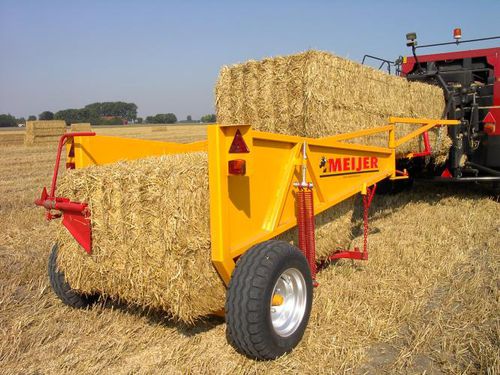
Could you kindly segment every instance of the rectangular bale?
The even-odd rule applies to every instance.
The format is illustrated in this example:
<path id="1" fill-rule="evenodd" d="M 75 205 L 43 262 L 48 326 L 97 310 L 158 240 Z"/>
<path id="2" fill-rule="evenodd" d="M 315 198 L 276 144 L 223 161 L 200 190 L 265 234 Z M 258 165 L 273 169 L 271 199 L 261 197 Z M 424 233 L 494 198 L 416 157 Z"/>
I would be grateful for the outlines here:
<path id="1" fill-rule="evenodd" d="M 261 130 L 286 134 L 292 133 L 303 136 L 318 137 L 340 134 L 385 125 L 390 116 L 408 117 L 441 118 L 445 105 L 443 92 L 439 87 L 416 82 L 410 82 L 404 78 L 390 75 L 367 66 L 324 52 L 313 50 L 289 56 L 271 58 L 222 67 L 216 87 L 216 109 L 218 122 L 222 124 L 249 124 Z M 431 131 L 430 136 L 436 155 L 446 153 L 449 146 L 445 128 Z M 421 151 L 423 146 L 418 138 L 398 148 L 399 155 L 413 151 Z M 387 146 L 388 136 L 384 136 L 370 138 L 371 145 Z M 401 136 L 410 132 L 415 126 L 398 124 L 397 136 Z"/>
<path id="2" fill-rule="evenodd" d="M 169 312 L 174 318 L 190 324 L 203 316 L 223 308 L 225 300 L 225 288 L 211 262 L 211 248 L 209 219 L 208 155 L 202 152 L 198 153 L 171 155 L 67 171 L 59 185 L 58 194 L 74 200 L 88 202 L 91 211 L 93 251 L 91 257 L 84 251 L 64 227 L 60 226 L 58 240 L 60 251 L 58 265 L 65 272 L 66 278 L 72 287 L 84 293 L 97 292 L 147 307 L 162 309 Z M 348 201 L 317 215 L 317 252 L 319 257 L 326 257 L 338 246 L 344 245 L 350 234 L 352 204 Z M 279 236 L 280 240 L 297 241 L 296 231 L 292 230 Z"/>
<path id="3" fill-rule="evenodd" d="M 57 143 L 61 136 L 65 133 L 66 129 L 66 125 L 65 121 L 61 120 L 50 120 L 45 121 L 27 121 L 24 142 L 25 146 L 30 146 L 34 145 L 43 144 Z"/>
<path id="4" fill-rule="evenodd" d="M 92 131 L 92 127 L 90 123 L 72 123 L 70 126 L 70 131 L 73 132 L 83 132 Z"/>

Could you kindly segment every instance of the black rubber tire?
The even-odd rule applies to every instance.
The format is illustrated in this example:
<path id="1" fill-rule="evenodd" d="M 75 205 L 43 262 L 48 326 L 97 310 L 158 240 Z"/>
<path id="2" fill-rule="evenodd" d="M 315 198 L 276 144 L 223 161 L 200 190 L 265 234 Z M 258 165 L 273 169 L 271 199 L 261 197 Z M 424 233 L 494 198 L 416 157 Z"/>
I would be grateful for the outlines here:
<path id="1" fill-rule="evenodd" d="M 308 323 L 312 306 L 313 286 L 309 265 L 301 251 L 287 242 L 271 240 L 258 244 L 241 256 L 232 275 L 227 293 L 225 309 L 227 327 L 226 334 L 229 343 L 239 352 L 251 358 L 261 360 L 271 360 L 291 351 L 301 340 Z M 271 320 L 270 303 L 275 283 L 282 273 L 289 268 L 294 268 L 300 271 L 305 280 L 306 288 L 306 303 L 305 312 L 301 322 L 293 333 L 287 337 L 279 336 L 274 330 Z"/>
<path id="2" fill-rule="evenodd" d="M 78 308 L 86 308 L 96 302 L 99 296 L 95 295 L 87 295 L 81 294 L 73 290 L 66 280 L 63 272 L 57 269 L 57 263 L 58 247 L 56 243 L 52 249 L 48 261 L 48 273 L 50 284 L 54 292 L 63 303 L 71 307 Z"/>

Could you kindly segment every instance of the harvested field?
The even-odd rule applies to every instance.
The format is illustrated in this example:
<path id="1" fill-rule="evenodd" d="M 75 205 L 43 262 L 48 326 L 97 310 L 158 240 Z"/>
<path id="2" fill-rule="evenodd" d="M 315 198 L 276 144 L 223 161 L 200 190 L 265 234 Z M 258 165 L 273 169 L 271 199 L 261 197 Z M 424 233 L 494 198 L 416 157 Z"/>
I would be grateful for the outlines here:
<path id="1" fill-rule="evenodd" d="M 123 137 L 148 139 L 153 140 L 158 140 L 173 141 L 187 143 L 195 141 L 200 139 L 200 134 L 206 134 L 206 125 L 179 125 L 157 124 L 145 124 L 143 125 L 116 127 L 101 127 L 95 126 L 93 130 L 99 135 L 109 135 Z"/>
<path id="2" fill-rule="evenodd" d="M 0 148 L 0 220 L 3 226 L 0 237 L 0 330 L 3 338 L 0 344 L 0 360 L 4 374 L 119 373 L 272 373 L 395 373 L 402 374 L 427 373 L 500 373 L 499 322 L 500 205 L 479 191 L 466 188 L 418 185 L 410 192 L 396 196 L 377 196 L 371 213 L 370 261 L 364 262 L 342 262 L 323 269 L 319 274 L 311 320 L 303 340 L 294 352 L 273 362 L 257 362 L 249 360 L 236 353 L 226 342 L 222 320 L 210 318 L 191 327 L 172 322 L 164 313 L 156 310 L 147 311 L 106 300 L 87 311 L 74 310 L 64 306 L 50 290 L 46 273 L 46 261 L 58 222 L 50 225 L 43 220 L 43 211 L 33 206 L 33 200 L 50 180 L 55 152 L 54 147 L 34 147 L 10 146 Z M 191 127 L 189 137 L 203 139 L 203 129 Z"/>
<path id="3" fill-rule="evenodd" d="M 160 140 L 182 142 L 192 142 L 199 139 L 200 134 L 205 133 L 206 129 L 206 125 L 193 125 L 147 124 L 123 126 L 109 126 L 97 125 L 91 129 L 99 135 L 109 135 L 122 137 L 139 138 L 154 140 Z M 24 142 L 26 131 L 15 129 L 16 130 L 8 129 L 0 131 L 0 146 L 20 145 Z M 81 129 L 80 124 L 71 124 L 78 125 L 78 131 L 87 131 Z M 84 129 L 88 127 L 86 125 Z"/>

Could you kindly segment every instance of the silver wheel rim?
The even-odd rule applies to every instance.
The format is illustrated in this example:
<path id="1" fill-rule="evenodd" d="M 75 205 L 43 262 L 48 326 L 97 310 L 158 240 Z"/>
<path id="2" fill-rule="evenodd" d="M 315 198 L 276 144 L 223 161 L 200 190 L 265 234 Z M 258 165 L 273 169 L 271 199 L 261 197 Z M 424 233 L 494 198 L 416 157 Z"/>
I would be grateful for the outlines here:
<path id="1" fill-rule="evenodd" d="M 293 267 L 284 271 L 277 280 L 274 287 L 270 302 L 271 320 L 274 331 L 281 337 L 287 337 L 293 334 L 300 325 L 305 315 L 307 300 L 307 292 L 305 280 L 301 272 Z"/>

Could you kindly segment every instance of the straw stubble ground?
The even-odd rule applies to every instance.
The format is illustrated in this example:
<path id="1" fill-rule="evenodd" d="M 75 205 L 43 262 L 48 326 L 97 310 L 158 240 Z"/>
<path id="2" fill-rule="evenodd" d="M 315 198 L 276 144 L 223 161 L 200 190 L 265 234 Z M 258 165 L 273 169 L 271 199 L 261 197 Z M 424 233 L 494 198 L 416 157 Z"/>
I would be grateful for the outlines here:
<path id="1" fill-rule="evenodd" d="M 483 194 L 465 189 L 417 185 L 412 192 L 393 197 L 377 197 L 371 215 L 372 225 L 370 261 L 366 262 L 341 262 L 323 269 L 319 274 L 311 320 L 303 341 L 293 353 L 273 362 L 255 362 L 240 356 L 226 343 L 223 323 L 216 319 L 208 319 L 192 327 L 172 322 L 160 311 L 145 312 L 137 308 L 104 301 L 87 311 L 73 310 L 62 305 L 49 289 L 46 273 L 46 261 L 53 238 L 51 233 L 59 223 L 50 226 L 44 221 L 42 211 L 32 206 L 32 202 L 41 187 L 49 182 L 54 154 L 54 148 L 39 147 L 3 146 L 0 151 L 3 162 L 0 166 L 0 221 L 3 227 L 0 236 L 0 360 L 3 374 L 52 373 L 302 373 L 451 373 L 499 373 L 499 268 L 500 228 L 498 204 Z"/>

